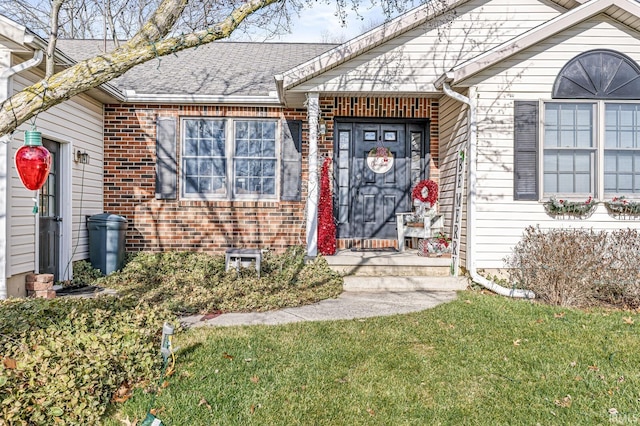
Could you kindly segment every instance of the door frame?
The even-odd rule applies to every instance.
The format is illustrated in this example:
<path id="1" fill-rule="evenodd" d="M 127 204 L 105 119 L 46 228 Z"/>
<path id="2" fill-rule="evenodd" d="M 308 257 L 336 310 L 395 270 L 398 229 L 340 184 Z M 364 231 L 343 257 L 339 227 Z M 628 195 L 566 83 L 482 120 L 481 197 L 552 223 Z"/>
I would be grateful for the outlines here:
<path id="1" fill-rule="evenodd" d="M 61 223 L 58 260 L 59 280 L 68 280 L 72 279 L 72 267 L 66 268 L 66 265 L 71 265 L 72 247 L 73 197 L 72 189 L 73 149 L 73 143 L 68 137 L 55 132 L 43 131 L 42 134 L 43 139 L 48 139 L 59 144 L 59 162 L 60 208 L 60 215 L 62 219 Z M 39 274 L 39 252 L 40 248 L 39 233 L 39 225 L 40 215 L 38 211 L 35 220 L 35 232 L 34 271 Z M 36 199 L 39 199 L 40 191 L 38 190 L 36 194 Z"/>
<path id="2" fill-rule="evenodd" d="M 337 238 L 343 239 L 362 238 L 353 236 L 353 231 L 350 227 L 350 221 L 352 205 L 352 195 L 350 177 L 354 148 L 355 124 L 369 123 L 377 125 L 392 124 L 405 124 L 405 131 L 406 157 L 409 161 L 408 169 L 409 179 L 411 183 L 411 145 L 410 141 L 412 128 L 420 128 L 423 134 L 423 141 L 421 149 L 421 156 L 420 175 L 421 179 L 427 179 L 429 175 L 429 168 L 431 160 L 431 147 L 430 126 L 431 120 L 427 118 L 393 118 L 371 117 L 354 117 L 334 117 L 333 153 L 334 173 L 334 195 L 334 215 L 337 219 Z"/>

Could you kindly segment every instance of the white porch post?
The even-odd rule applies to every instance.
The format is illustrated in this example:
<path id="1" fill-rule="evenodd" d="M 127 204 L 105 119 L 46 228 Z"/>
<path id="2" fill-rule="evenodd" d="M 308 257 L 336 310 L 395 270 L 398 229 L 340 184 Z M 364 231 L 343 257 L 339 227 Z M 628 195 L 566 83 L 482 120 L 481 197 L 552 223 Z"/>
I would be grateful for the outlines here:
<path id="1" fill-rule="evenodd" d="M 318 127 L 319 105 L 319 97 L 318 93 L 309 93 L 307 100 L 307 113 L 309 129 L 308 171 L 308 187 L 307 204 L 306 233 L 307 255 L 313 257 L 317 256 L 317 236 L 318 214 L 318 201 L 319 197 L 318 184 Z"/>

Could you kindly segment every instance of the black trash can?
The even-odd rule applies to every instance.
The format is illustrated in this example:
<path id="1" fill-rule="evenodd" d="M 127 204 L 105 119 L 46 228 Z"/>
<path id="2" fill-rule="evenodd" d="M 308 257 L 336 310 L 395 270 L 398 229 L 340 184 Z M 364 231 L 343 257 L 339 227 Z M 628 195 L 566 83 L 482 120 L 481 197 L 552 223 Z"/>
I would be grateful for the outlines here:
<path id="1" fill-rule="evenodd" d="M 125 254 L 125 238 L 127 227 L 127 221 L 124 217 L 108 213 L 102 213 L 91 216 L 87 218 L 87 225 L 89 237 L 89 246 L 90 262 L 93 267 L 100 270 L 105 275 L 120 269 L 124 266 Z"/>

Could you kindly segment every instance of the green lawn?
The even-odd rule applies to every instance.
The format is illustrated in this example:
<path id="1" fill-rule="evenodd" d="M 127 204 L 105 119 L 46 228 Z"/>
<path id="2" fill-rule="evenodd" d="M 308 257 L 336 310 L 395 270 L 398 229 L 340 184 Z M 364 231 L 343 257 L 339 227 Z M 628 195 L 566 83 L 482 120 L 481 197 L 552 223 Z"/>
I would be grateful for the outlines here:
<path id="1" fill-rule="evenodd" d="M 371 319 L 264 326 L 194 329 L 177 336 L 178 353 L 175 373 L 155 401 L 156 416 L 167 425 L 471 425 L 556 425 L 632 424 L 640 421 L 640 340 L 636 334 L 640 319 L 636 313 L 598 310 L 589 312 L 558 308 L 472 292 L 461 292 L 457 301 L 421 313 Z M 106 425 L 121 425 L 125 419 L 141 422 L 152 400 L 152 394 L 138 390 L 127 403 L 112 407 Z"/>

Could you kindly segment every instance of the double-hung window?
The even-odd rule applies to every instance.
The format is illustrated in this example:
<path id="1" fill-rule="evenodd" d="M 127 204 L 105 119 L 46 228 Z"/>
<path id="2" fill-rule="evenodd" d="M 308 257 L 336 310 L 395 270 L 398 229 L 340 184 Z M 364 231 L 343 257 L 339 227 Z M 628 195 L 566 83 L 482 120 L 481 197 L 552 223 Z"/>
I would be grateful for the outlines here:
<path id="1" fill-rule="evenodd" d="M 544 110 L 544 122 L 543 185 L 545 194 L 592 194 L 594 189 L 596 149 L 594 130 L 595 105 L 591 103 L 546 103 Z"/>
<path id="2" fill-rule="evenodd" d="M 543 122 L 542 188 L 544 197 L 555 195 L 566 197 L 581 197 L 592 196 L 598 198 L 609 198 L 622 195 L 628 196 L 640 193 L 640 103 L 599 101 L 595 102 L 545 102 Z"/>
<path id="3" fill-rule="evenodd" d="M 605 103 L 605 109 L 604 171 L 604 188 L 605 196 L 623 194 L 640 194 L 640 103 Z"/>
<path id="4" fill-rule="evenodd" d="M 273 120 L 225 119 L 203 118 L 184 118 L 183 123 L 183 147 L 182 158 L 183 196 L 187 198 L 212 199 L 275 199 L 278 185 L 276 136 L 278 132 L 278 122 Z"/>

